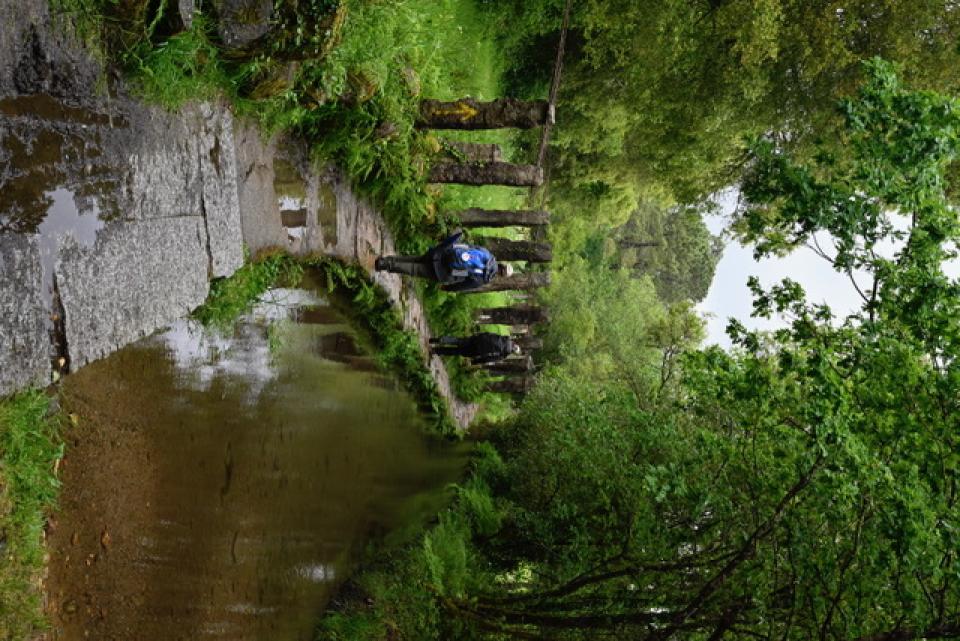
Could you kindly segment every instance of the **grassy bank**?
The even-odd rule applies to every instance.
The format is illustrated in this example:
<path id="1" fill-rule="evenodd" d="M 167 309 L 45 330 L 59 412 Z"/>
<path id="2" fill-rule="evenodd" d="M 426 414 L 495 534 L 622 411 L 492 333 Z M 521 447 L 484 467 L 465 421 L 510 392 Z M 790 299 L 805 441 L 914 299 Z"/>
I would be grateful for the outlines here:
<path id="1" fill-rule="evenodd" d="M 475 540 L 485 540 L 500 530 L 504 517 L 502 507 L 495 503 L 486 479 L 503 475 L 504 464 L 496 450 L 489 443 L 480 443 L 476 449 L 468 479 L 455 488 L 455 499 L 449 507 L 438 515 L 437 522 L 407 545 L 386 550 L 377 550 L 321 619 L 316 636 L 317 641 L 380 641 L 384 639 L 450 639 L 475 638 L 457 617 L 449 616 L 446 605 L 469 589 L 482 584 L 493 576 L 493 569 L 480 563 L 474 550 Z"/>
<path id="2" fill-rule="evenodd" d="M 61 421 L 50 409 L 50 399 L 41 391 L 31 391 L 0 401 L 0 639 L 18 640 L 31 638 L 32 634 L 45 626 L 42 612 L 40 582 L 44 564 L 43 532 L 47 515 L 55 503 L 58 487 L 54 466 L 62 454 L 62 446 L 58 435 Z"/>

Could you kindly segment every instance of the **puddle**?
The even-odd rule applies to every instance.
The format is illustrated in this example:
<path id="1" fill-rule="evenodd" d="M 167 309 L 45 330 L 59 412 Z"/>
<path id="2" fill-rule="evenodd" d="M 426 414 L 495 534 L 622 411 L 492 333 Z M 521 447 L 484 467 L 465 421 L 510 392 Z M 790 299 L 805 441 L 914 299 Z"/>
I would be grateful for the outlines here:
<path id="1" fill-rule="evenodd" d="M 126 127 L 130 124 L 123 117 L 100 113 L 87 109 L 75 107 L 64 104 L 59 100 L 46 94 L 36 94 L 7 98 L 0 100 L 0 115 L 15 118 L 19 117 L 35 119 L 39 118 L 77 124 L 84 126 L 97 126 Z"/>
<path id="2" fill-rule="evenodd" d="M 66 237 L 73 237 L 82 247 L 93 247 L 98 233 L 106 224 L 100 217 L 100 209 L 95 199 L 84 199 L 85 208 L 82 212 L 75 193 L 69 189 L 61 188 L 43 193 L 43 199 L 47 206 L 45 215 L 36 230 L 41 268 L 41 295 L 45 309 L 50 311 L 47 320 L 47 329 L 50 333 L 55 346 L 53 358 L 65 352 L 64 338 L 56 328 L 62 326 L 55 323 L 60 305 L 54 302 L 56 288 L 54 268 L 61 244 Z M 57 364 L 56 369 L 61 370 L 61 365 Z"/>
<path id="3" fill-rule="evenodd" d="M 111 218 L 119 216 L 118 208 L 112 201 L 124 174 L 123 170 L 112 165 L 104 155 L 102 136 L 106 126 L 127 127 L 125 119 L 66 105 L 45 94 L 0 99 L 0 188 L 4 196 L 0 204 L 0 232 L 36 234 L 50 208 L 49 193 L 61 189 L 70 189 L 79 201 L 95 198 L 102 210 L 110 212 Z"/>
<path id="4" fill-rule="evenodd" d="M 50 592 L 54 639 L 205 639 L 283 641 L 312 641 L 315 622 L 338 583 L 349 575 L 353 556 L 371 537 L 394 533 L 433 516 L 448 498 L 447 484 L 459 478 L 467 453 L 464 445 L 453 446 L 425 439 L 414 401 L 362 351 L 346 321 L 317 294 L 300 290 L 275 290 L 224 336 L 184 322 L 92 364 L 64 379 L 65 408 L 79 416 L 79 424 L 68 433 L 68 452 L 61 469 L 63 488 L 61 510 L 50 538 Z"/>
<path id="5" fill-rule="evenodd" d="M 328 305 L 318 305 L 312 306 L 304 305 L 296 310 L 294 317 L 295 321 L 300 324 L 319 324 L 323 325 L 338 324 L 342 323 L 342 317 Z"/>
<path id="6" fill-rule="evenodd" d="M 288 240 L 292 243 L 303 239 L 306 234 L 308 214 L 307 203 L 306 183 L 301 173 L 292 163 L 282 159 L 274 159 L 274 189 L 278 199 L 282 225 L 286 228 Z"/>

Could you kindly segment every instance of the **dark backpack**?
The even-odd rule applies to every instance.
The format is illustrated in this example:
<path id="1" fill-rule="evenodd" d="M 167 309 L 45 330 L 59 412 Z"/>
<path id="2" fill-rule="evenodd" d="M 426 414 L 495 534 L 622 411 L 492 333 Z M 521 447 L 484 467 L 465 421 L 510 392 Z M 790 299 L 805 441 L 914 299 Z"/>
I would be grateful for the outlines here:
<path id="1" fill-rule="evenodd" d="M 451 276 L 460 279 L 467 279 L 484 283 L 488 283 L 497 275 L 497 261 L 490 252 L 484 248 L 462 244 L 454 244 L 444 249 L 443 258 L 445 267 L 450 270 Z"/>

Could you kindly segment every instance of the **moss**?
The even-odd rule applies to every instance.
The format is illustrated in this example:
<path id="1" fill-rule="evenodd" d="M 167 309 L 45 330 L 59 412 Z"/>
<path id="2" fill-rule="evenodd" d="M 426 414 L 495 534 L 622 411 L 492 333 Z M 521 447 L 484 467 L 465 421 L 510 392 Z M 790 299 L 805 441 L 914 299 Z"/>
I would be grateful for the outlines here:
<path id="1" fill-rule="evenodd" d="M 241 314 L 250 309 L 259 297 L 270 288 L 282 284 L 296 283 L 302 274 L 302 267 L 294 260 L 284 254 L 271 254 L 254 261 L 248 261 L 230 277 L 218 279 L 211 284 L 210 293 L 204 304 L 193 312 L 192 316 L 206 326 L 226 327 L 233 323 Z"/>

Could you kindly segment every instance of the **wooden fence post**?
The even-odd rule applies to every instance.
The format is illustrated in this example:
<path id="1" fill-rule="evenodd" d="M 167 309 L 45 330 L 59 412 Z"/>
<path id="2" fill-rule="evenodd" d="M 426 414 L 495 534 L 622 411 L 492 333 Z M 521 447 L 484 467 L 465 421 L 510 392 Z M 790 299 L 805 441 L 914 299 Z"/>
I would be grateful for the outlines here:
<path id="1" fill-rule="evenodd" d="M 460 293 L 468 294 L 498 291 L 523 290 L 529 290 L 548 286 L 550 283 L 550 274 L 547 272 L 532 272 L 530 273 L 521 273 L 506 277 L 499 277 L 495 278 L 490 282 L 478 288 L 463 291 Z"/>
<path id="2" fill-rule="evenodd" d="M 552 248 L 550 244 L 523 240 L 516 241 L 503 238 L 489 237 L 477 239 L 476 244 L 484 246 L 499 260 L 510 261 L 523 261 L 535 263 L 546 263 L 552 261 Z"/>
<path id="3" fill-rule="evenodd" d="M 524 227 L 534 227 L 550 224 L 550 213 L 546 211 L 526 210 L 489 210 L 477 208 L 472 208 L 452 214 L 460 219 L 460 224 L 465 227 L 509 227 L 513 226 Z"/>
<path id="4" fill-rule="evenodd" d="M 549 315 L 543 307 L 530 305 L 509 306 L 477 309 L 477 319 L 479 323 L 486 324 L 519 325 L 530 325 L 549 321 Z"/>
<path id="5" fill-rule="evenodd" d="M 534 365 L 532 357 L 528 356 L 524 356 L 520 358 L 508 359 L 485 365 L 484 368 L 487 372 L 493 375 L 502 375 L 507 376 L 515 374 L 525 374 L 534 371 Z"/>
<path id="6" fill-rule="evenodd" d="M 524 394 L 532 388 L 534 380 L 530 377 L 523 377 L 521 378 L 508 378 L 490 383 L 486 386 L 486 390 L 492 392 L 498 393 L 519 394 Z"/>
<path id="7" fill-rule="evenodd" d="M 544 100 L 528 101 L 511 98 L 503 98 L 487 102 L 478 101 L 468 96 L 455 101 L 446 102 L 433 99 L 425 99 L 421 101 L 417 126 L 423 128 L 465 130 L 512 128 L 533 128 L 554 122 L 554 113 L 550 104 Z"/>
<path id="8" fill-rule="evenodd" d="M 476 186 L 495 185 L 526 187 L 540 186 L 543 182 L 543 168 L 533 165 L 521 165 L 503 162 L 471 163 L 440 162 L 433 165 L 430 170 L 429 182 L 436 183 L 450 183 Z"/>

